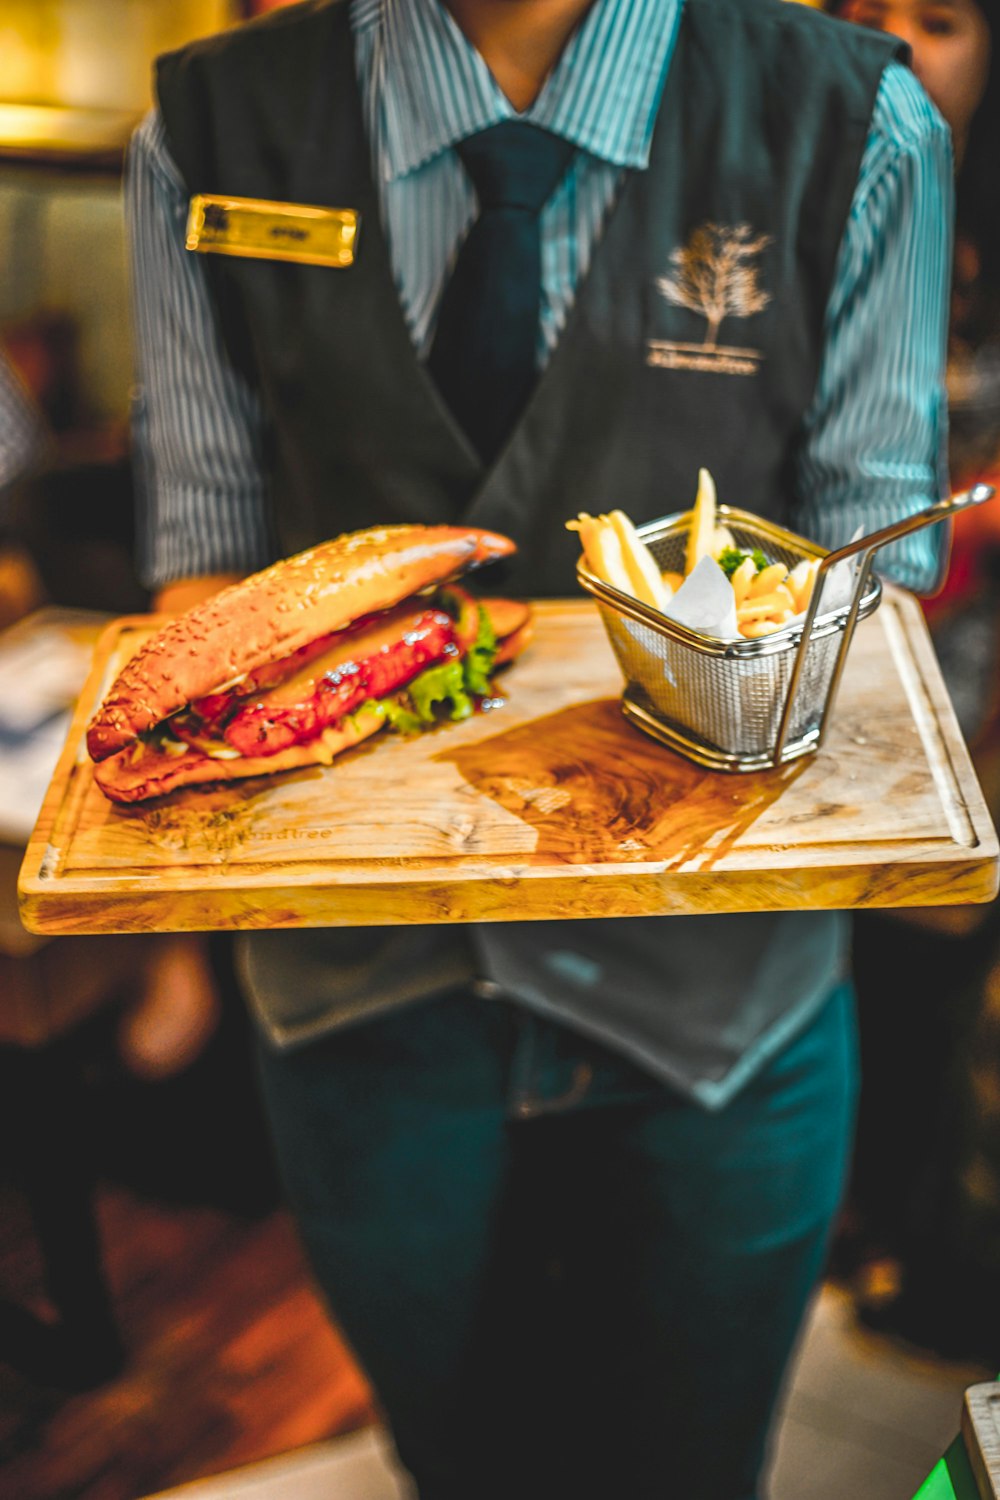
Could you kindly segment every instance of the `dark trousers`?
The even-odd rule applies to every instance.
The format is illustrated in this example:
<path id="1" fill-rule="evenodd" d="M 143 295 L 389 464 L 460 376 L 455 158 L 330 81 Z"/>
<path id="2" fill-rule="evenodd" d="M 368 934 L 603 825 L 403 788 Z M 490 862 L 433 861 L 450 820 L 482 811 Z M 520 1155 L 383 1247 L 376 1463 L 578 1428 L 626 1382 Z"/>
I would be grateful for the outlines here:
<path id="1" fill-rule="evenodd" d="M 288 1192 L 322 1289 L 379 1395 L 403 1460 L 427 1500 L 573 1500 L 620 1495 L 633 1500 L 751 1500 L 756 1494 L 774 1402 L 806 1303 L 822 1267 L 829 1225 L 840 1201 L 856 1093 L 853 998 L 848 987 L 836 991 L 818 1017 L 721 1112 L 706 1113 L 610 1052 L 506 1003 L 453 994 L 344 1031 L 299 1051 L 261 1056 L 265 1090 Z"/>

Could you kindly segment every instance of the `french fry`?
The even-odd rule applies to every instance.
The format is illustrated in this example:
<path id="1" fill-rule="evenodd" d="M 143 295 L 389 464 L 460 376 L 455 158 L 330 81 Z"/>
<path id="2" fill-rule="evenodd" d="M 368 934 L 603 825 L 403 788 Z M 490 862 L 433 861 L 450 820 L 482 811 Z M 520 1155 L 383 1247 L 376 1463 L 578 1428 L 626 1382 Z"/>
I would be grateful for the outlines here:
<path id="1" fill-rule="evenodd" d="M 680 588 L 684 581 L 684 575 L 678 572 L 668 571 L 661 575 L 665 586 L 671 590 L 671 594 L 675 593 Z"/>
<path id="2" fill-rule="evenodd" d="M 794 612 L 788 599 L 772 591 L 771 594 L 749 598 L 737 608 L 737 620 L 750 619 L 762 619 L 770 616 L 783 617 Z"/>
<path id="3" fill-rule="evenodd" d="M 788 575 L 788 569 L 784 564 L 776 563 L 763 568 L 750 583 L 747 595 L 751 598 L 758 598 L 773 592 L 776 586 L 784 582 Z"/>
<path id="4" fill-rule="evenodd" d="M 626 564 L 621 543 L 617 532 L 607 516 L 596 518 L 586 513 L 580 513 L 575 521 L 566 522 L 567 529 L 578 531 L 588 568 L 607 583 L 627 594 L 634 594 L 632 580 Z"/>
<path id="5" fill-rule="evenodd" d="M 703 557 L 712 555 L 713 541 L 716 525 L 716 489 L 711 474 L 703 467 L 699 472 L 698 490 L 693 511 L 685 559 L 685 576 L 689 576 Z"/>
<path id="6" fill-rule="evenodd" d="M 587 512 L 580 512 L 576 518 L 565 523 L 566 529 L 578 533 L 585 560 L 592 571 L 597 571 L 601 559 L 598 548 L 599 522 Z"/>
<path id="7" fill-rule="evenodd" d="M 752 558 L 746 557 L 735 570 L 731 577 L 731 582 L 734 592 L 737 610 L 746 598 L 751 584 L 756 576 L 756 567 Z"/>
<path id="8" fill-rule="evenodd" d="M 631 580 L 623 558 L 621 544 L 615 530 L 601 518 L 595 524 L 594 536 L 591 547 L 596 559 L 595 571 L 614 587 L 626 593 L 631 593 L 632 589 Z"/>
<path id="9" fill-rule="evenodd" d="M 792 595 L 796 614 L 808 608 L 814 586 L 818 567 L 818 560 L 803 559 L 790 573 L 785 582 Z"/>
<path id="10" fill-rule="evenodd" d="M 717 525 L 713 534 L 711 554 L 716 561 L 724 550 L 735 548 L 735 540 L 730 530 L 723 525 Z"/>
<path id="11" fill-rule="evenodd" d="M 758 638 L 772 634 L 781 629 L 781 622 L 773 620 L 754 620 L 740 625 L 740 633 L 746 638 L 751 639 Z"/>
<path id="12" fill-rule="evenodd" d="M 595 520 L 589 513 L 580 512 L 575 519 L 567 520 L 565 524 L 566 529 L 578 534 L 585 561 L 592 571 L 595 569 L 597 560 L 594 543 L 596 524 Z"/>
<path id="13" fill-rule="evenodd" d="M 637 533 L 629 517 L 620 510 L 613 510 L 607 518 L 618 538 L 625 567 L 631 581 L 631 592 L 642 602 L 661 610 L 669 603 L 673 591 L 665 585 L 650 551 Z"/>
<path id="14" fill-rule="evenodd" d="M 779 607 L 789 614 L 792 614 L 796 612 L 795 602 L 792 594 L 786 583 L 779 583 L 774 590 L 774 594 L 780 602 Z"/>

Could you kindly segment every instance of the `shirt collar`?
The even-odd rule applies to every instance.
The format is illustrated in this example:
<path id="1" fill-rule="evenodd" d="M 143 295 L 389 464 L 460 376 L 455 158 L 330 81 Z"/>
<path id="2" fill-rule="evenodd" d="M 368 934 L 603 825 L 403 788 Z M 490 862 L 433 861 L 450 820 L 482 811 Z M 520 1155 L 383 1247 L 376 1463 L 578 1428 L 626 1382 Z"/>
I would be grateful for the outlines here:
<path id="1" fill-rule="evenodd" d="M 679 24 L 682 0 L 595 0 L 530 109 L 520 117 L 561 135 L 591 154 L 619 167 L 646 168 L 659 98 Z M 381 31 L 384 171 L 389 180 L 410 173 L 469 135 L 516 115 L 484 62 L 439 0 L 379 0 Z M 371 16 L 372 0 L 361 0 L 360 6 Z"/>

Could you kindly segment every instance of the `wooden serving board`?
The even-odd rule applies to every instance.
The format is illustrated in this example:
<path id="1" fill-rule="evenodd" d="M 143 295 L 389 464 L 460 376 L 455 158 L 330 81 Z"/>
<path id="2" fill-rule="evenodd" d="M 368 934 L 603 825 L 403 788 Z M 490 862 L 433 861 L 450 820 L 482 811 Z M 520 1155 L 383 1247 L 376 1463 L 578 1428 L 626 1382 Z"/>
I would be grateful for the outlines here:
<path id="1" fill-rule="evenodd" d="M 507 702 L 493 712 L 407 740 L 384 732 L 328 767 L 179 792 L 143 806 L 115 807 L 96 789 L 82 740 L 86 723 L 119 668 L 151 630 L 147 617 L 119 620 L 103 638 L 22 869 L 19 887 L 24 925 L 43 933 L 161 931 L 694 913 L 794 908 L 930 905 L 990 900 L 997 888 L 998 843 L 939 674 L 919 608 L 910 596 L 888 588 L 881 609 L 857 631 L 826 746 L 819 752 L 773 772 L 736 775 L 698 769 L 626 722 L 619 708 L 622 679 L 591 601 L 549 601 L 538 604 L 536 642 L 501 680 Z"/>

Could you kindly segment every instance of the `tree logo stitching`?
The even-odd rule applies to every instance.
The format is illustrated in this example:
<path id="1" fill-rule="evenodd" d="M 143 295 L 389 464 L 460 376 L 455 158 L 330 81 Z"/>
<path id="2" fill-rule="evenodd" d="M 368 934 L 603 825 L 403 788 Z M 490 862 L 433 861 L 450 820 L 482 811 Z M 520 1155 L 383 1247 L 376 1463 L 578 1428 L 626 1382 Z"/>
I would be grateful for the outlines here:
<path id="1" fill-rule="evenodd" d="M 704 316 L 707 326 L 705 338 L 701 345 L 660 340 L 649 340 L 647 362 L 657 366 L 746 375 L 755 373 L 763 356 L 760 350 L 718 344 L 719 329 L 726 318 L 748 318 L 763 310 L 773 298 L 762 285 L 757 259 L 774 237 L 755 233 L 748 223 L 726 226 L 708 221 L 694 229 L 686 245 L 671 252 L 669 273 L 656 279 L 657 290 L 669 302 Z"/>

